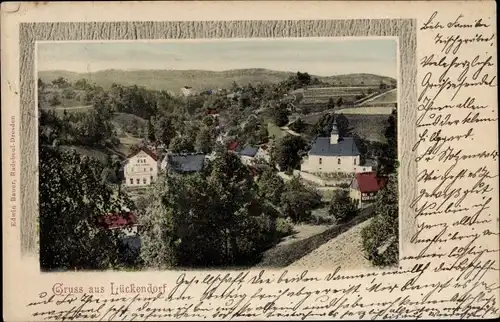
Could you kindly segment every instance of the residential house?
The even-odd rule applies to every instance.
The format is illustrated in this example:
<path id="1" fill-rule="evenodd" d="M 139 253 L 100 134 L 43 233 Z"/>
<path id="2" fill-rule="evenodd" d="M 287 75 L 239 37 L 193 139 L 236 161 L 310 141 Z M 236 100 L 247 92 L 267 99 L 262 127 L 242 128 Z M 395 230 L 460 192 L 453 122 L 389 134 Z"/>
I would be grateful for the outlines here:
<path id="1" fill-rule="evenodd" d="M 168 168 L 173 170 L 175 172 L 185 174 L 191 173 L 198 172 L 202 170 L 205 164 L 205 155 L 200 153 L 185 153 L 175 154 L 169 153 L 171 154 L 167 154 L 161 163 L 161 169 L 164 170 Z"/>
<path id="2" fill-rule="evenodd" d="M 108 229 L 112 230 L 117 229 L 121 231 L 125 237 L 132 237 L 138 235 L 138 225 L 139 227 L 138 221 L 137 214 L 133 212 L 129 211 L 124 211 L 120 213 L 109 213 L 104 217 L 103 221 L 103 225 Z"/>
<path id="3" fill-rule="evenodd" d="M 356 173 L 370 172 L 375 171 L 375 170 L 377 166 L 377 162 L 374 160 L 365 160 L 364 162 L 360 162 L 363 164 L 356 167 Z"/>
<path id="4" fill-rule="evenodd" d="M 158 178 L 158 155 L 149 149 L 149 148 L 142 146 L 134 153 L 128 156 L 126 162 L 125 160 L 124 168 L 125 186 L 130 187 L 141 187 L 148 186 Z"/>
<path id="5" fill-rule="evenodd" d="M 181 91 L 184 96 L 188 96 L 193 95 L 193 92 L 192 87 L 186 86 L 185 86 L 181 88 Z"/>
<path id="6" fill-rule="evenodd" d="M 331 132 L 330 137 L 317 137 L 314 142 L 307 156 L 303 161 L 300 170 L 311 173 L 332 173 L 336 172 L 345 173 L 356 173 L 357 166 L 360 166 L 360 153 L 352 137 L 340 137 L 336 124 L 334 124 Z"/>
<path id="7" fill-rule="evenodd" d="M 270 162 L 270 150 L 268 145 L 263 144 L 263 145 L 260 146 L 255 157 L 256 160 L 262 160 L 266 162 Z"/>
<path id="8" fill-rule="evenodd" d="M 140 254 L 141 241 L 139 233 L 139 224 L 137 214 L 134 212 L 128 211 L 124 211 L 120 213 L 109 213 L 104 216 L 102 223 L 104 228 L 112 230 L 118 230 L 121 234 L 121 240 L 126 248 L 122 255 L 124 260 L 130 260 L 134 261 Z"/>
<path id="9" fill-rule="evenodd" d="M 372 172 L 361 173 L 357 173 L 351 183 L 350 188 L 350 198 L 356 201 L 359 208 L 361 208 L 375 201 L 376 197 L 378 193 L 387 183 L 387 178 L 383 177 L 378 177 L 376 172 L 372 171 Z"/>
<path id="10" fill-rule="evenodd" d="M 228 144 L 228 151 L 231 152 L 235 152 L 235 153 L 239 151 L 241 147 L 240 146 L 240 142 L 236 141 L 234 141 Z"/>
<path id="11" fill-rule="evenodd" d="M 240 157 L 241 162 L 246 165 L 251 165 L 253 164 L 258 151 L 258 148 L 251 146 L 246 146 L 243 150 L 238 153 Z"/>

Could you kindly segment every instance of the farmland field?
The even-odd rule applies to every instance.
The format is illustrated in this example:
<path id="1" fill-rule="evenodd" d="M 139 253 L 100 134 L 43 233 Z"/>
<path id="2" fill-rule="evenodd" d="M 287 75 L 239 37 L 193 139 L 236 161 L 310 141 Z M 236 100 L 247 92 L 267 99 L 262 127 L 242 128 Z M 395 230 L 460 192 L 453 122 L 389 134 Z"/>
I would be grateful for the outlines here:
<path id="1" fill-rule="evenodd" d="M 337 113 L 342 113 L 346 115 L 351 114 L 357 114 L 364 115 L 368 114 L 379 115 L 388 115 L 392 113 L 393 109 L 392 107 L 382 106 L 378 106 L 380 107 L 363 107 L 347 108 L 338 110 Z"/>
<path id="2" fill-rule="evenodd" d="M 386 104 L 395 103 L 397 102 L 397 89 L 393 89 L 381 95 L 374 98 L 375 99 L 368 100 L 362 104 L 360 105 L 374 105 L 374 106 Z"/>

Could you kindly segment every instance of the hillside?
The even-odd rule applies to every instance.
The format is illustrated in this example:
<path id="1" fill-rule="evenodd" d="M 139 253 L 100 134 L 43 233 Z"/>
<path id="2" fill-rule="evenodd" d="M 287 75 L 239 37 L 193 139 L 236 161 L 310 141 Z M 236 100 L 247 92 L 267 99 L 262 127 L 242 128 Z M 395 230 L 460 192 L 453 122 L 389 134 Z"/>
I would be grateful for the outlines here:
<path id="1" fill-rule="evenodd" d="M 45 82 L 49 82 L 58 77 L 63 77 L 73 82 L 79 79 L 85 78 L 105 88 L 109 88 L 114 83 L 125 85 L 132 85 L 143 86 L 155 90 L 167 90 L 176 93 L 180 93 L 180 88 L 184 86 L 191 86 L 195 90 L 201 90 L 211 88 L 229 88 L 235 82 L 239 84 L 256 83 L 276 83 L 286 79 L 295 74 L 291 72 L 276 71 L 265 69 L 237 69 L 239 70 L 219 71 L 189 70 L 108 70 L 91 73 L 79 73 L 59 70 L 55 71 L 39 71 L 39 77 Z M 369 74 L 349 74 L 345 75 L 322 77 L 311 75 L 322 81 L 332 84 L 345 86 L 358 85 L 362 82 L 367 86 L 371 85 L 378 86 L 381 81 L 389 83 L 395 80 L 393 78 Z"/>

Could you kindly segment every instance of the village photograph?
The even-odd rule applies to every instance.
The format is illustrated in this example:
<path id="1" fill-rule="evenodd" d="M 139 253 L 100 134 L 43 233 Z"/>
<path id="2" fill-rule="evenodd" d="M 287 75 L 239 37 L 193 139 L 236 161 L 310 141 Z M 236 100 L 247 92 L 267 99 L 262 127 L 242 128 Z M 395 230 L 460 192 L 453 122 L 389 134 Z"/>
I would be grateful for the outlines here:
<path id="1" fill-rule="evenodd" d="M 200 39 L 194 40 L 95 42 L 41 42 L 36 45 L 37 100 L 39 141 L 39 248 L 40 270 L 49 272 L 96 270 L 256 269 L 273 268 L 324 270 L 341 266 L 345 269 L 371 269 L 397 267 L 399 255 L 398 178 L 398 50 L 395 38 L 362 38 Z"/>

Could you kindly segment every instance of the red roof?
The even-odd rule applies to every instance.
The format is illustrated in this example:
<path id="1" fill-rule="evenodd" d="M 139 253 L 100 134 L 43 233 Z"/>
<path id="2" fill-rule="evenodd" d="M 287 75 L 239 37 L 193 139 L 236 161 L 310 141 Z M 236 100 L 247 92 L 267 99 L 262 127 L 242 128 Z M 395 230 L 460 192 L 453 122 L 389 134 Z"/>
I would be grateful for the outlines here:
<path id="1" fill-rule="evenodd" d="M 228 147 L 228 150 L 234 151 L 238 148 L 239 144 L 240 143 L 236 141 L 231 143 L 230 143 Z"/>
<path id="2" fill-rule="evenodd" d="M 138 154 L 138 153 L 142 151 L 144 152 L 152 158 L 155 160 L 153 161 L 158 161 L 158 156 L 152 151 L 146 147 L 142 146 L 137 150 L 137 151 L 131 154 L 127 157 L 127 159 L 131 158 Z"/>
<path id="3" fill-rule="evenodd" d="M 387 182 L 387 179 L 378 177 L 376 172 L 368 172 L 364 173 L 356 173 L 355 179 L 357 182 L 358 187 L 361 192 L 376 192 L 383 188 Z"/>
<path id="4" fill-rule="evenodd" d="M 110 213 L 105 216 L 103 222 L 104 226 L 109 229 L 116 228 L 131 226 L 137 225 L 138 223 L 137 215 L 133 212 L 125 212 L 121 213 Z"/>
<path id="5" fill-rule="evenodd" d="M 259 173 L 259 171 L 257 170 L 258 169 L 252 166 L 249 166 L 249 168 L 253 176 L 257 176 Z"/>

